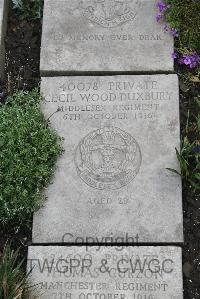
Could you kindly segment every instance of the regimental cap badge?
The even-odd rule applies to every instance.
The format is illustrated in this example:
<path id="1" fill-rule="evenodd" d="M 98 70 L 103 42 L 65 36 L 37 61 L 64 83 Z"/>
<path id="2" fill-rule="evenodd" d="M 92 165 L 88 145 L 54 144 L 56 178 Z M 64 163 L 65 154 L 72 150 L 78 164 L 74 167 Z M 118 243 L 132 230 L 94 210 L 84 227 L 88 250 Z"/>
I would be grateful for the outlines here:
<path id="1" fill-rule="evenodd" d="M 128 22 L 134 19 L 139 9 L 141 4 L 141 0 L 86 0 L 82 0 L 80 3 L 80 7 L 82 11 L 83 16 L 92 22 L 106 28 L 110 28 L 118 26 Z"/>
<path id="2" fill-rule="evenodd" d="M 85 183 L 91 187 L 103 190 L 109 190 L 118 189 L 127 185 L 134 179 L 139 171 L 142 159 L 140 147 L 136 140 L 128 133 L 116 127 L 103 127 L 103 128 L 92 131 L 80 141 L 75 153 L 75 163 L 78 174 Z"/>

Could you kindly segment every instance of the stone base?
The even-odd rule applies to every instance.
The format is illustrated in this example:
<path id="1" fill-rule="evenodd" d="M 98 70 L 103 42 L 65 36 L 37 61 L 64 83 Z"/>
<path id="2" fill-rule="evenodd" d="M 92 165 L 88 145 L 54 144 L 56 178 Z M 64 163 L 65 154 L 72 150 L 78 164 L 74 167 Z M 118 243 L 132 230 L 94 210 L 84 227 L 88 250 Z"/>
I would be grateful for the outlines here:
<path id="1" fill-rule="evenodd" d="M 146 247 L 96 247 L 74 246 L 70 247 L 60 246 L 30 246 L 28 256 L 28 271 L 32 270 L 30 277 L 30 287 L 31 286 L 29 298 L 32 299 L 38 298 L 43 299 L 134 299 L 183 299 L 182 267 L 181 248 L 177 247 L 148 246 Z"/>

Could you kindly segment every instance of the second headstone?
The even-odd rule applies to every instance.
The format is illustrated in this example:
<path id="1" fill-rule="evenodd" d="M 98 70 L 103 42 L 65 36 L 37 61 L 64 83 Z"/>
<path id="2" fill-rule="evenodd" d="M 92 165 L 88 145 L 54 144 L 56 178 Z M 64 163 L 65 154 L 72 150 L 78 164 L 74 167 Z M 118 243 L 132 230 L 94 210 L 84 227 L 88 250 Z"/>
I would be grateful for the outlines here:
<path id="1" fill-rule="evenodd" d="M 182 224 L 182 202 L 180 177 L 165 168 L 179 169 L 175 149 L 179 148 L 180 138 L 178 82 L 176 74 L 148 76 L 108 76 L 43 78 L 41 88 L 45 100 L 43 108 L 46 118 L 50 118 L 51 124 L 64 139 L 64 146 L 65 152 L 58 162 L 58 166 L 52 183 L 46 193 L 48 199 L 42 209 L 34 216 L 33 239 L 34 243 L 52 243 L 86 241 L 97 243 L 103 243 L 109 238 L 114 242 L 130 242 L 134 240 L 138 242 L 178 243 L 183 241 Z"/>

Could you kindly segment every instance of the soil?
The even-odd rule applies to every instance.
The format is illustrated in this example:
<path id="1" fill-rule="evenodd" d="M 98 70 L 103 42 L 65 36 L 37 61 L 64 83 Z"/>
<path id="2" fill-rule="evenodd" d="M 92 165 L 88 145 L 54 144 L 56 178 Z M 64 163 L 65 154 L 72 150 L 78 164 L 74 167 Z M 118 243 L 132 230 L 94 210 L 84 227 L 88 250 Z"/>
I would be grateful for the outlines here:
<path id="1" fill-rule="evenodd" d="M 41 29 L 41 24 L 40 20 L 34 21 L 29 21 L 20 20 L 20 16 L 16 11 L 10 10 L 8 21 L 8 27 L 6 45 L 6 78 L 4 84 L 0 86 L 0 100 L 4 101 L 6 94 L 10 94 L 17 89 L 30 90 L 35 87 L 39 87 L 40 77 L 39 69 L 40 53 Z M 184 299 L 200 299 L 200 199 L 199 195 L 193 196 L 190 190 L 184 187 L 183 194 L 184 220 L 184 228 L 185 242 L 183 248 L 183 261 L 184 283 Z M 180 84 L 180 100 L 182 133 L 184 133 L 186 121 L 187 121 L 188 109 L 193 112 L 194 108 L 194 98 L 199 92 L 199 84 L 194 84 L 188 89 L 184 84 Z M 26 256 L 27 248 L 31 241 L 31 232 L 12 232 L 9 231 L 0 233 L 0 251 L 2 251 L 7 240 L 12 241 L 12 247 L 15 249 L 21 246 L 21 256 Z M 182 72 L 182 70 L 177 70 L 177 72 Z M 192 137 L 197 138 L 197 136 Z"/>
<path id="2" fill-rule="evenodd" d="M 183 262 L 184 284 L 184 299 L 200 299 L 200 194 L 193 194 L 189 187 L 185 186 L 185 182 L 183 180 L 183 199 L 184 233 L 184 240 L 185 240 L 183 248 Z M 181 135 L 186 136 L 185 130 L 188 119 L 188 111 L 190 111 L 191 118 L 195 117 L 199 112 L 195 103 L 194 98 L 200 94 L 200 83 L 193 85 L 189 88 L 180 84 L 180 101 L 181 123 Z M 199 132 L 194 132 L 190 130 L 187 135 L 191 141 L 200 140 Z M 195 161 L 191 161 L 191 163 L 195 163 Z M 181 70 L 182 72 L 185 70 Z"/>
<path id="3" fill-rule="evenodd" d="M 30 21 L 20 20 L 20 15 L 15 12 L 14 10 L 10 9 L 8 20 L 8 24 L 6 44 L 6 73 L 7 77 L 6 84 L 7 92 L 10 93 L 17 89 L 30 90 L 34 88 L 39 86 L 40 78 L 39 66 L 40 60 L 40 55 L 41 33 L 42 25 L 40 20 Z"/>

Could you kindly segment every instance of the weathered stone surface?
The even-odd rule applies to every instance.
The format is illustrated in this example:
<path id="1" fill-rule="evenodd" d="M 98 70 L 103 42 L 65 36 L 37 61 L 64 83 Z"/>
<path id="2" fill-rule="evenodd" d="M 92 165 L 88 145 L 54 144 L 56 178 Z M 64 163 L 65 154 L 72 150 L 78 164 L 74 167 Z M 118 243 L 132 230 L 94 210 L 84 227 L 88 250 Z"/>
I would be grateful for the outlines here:
<path id="1" fill-rule="evenodd" d="M 110 0 L 72 0 L 57 1 L 53 0 L 45 0 L 44 13 L 42 45 L 41 58 L 41 70 L 42 74 L 53 73 L 61 73 L 66 74 L 70 72 L 96 72 L 153 71 L 168 71 L 173 70 L 173 60 L 170 56 L 173 51 L 173 38 L 168 34 L 164 33 L 161 25 L 156 22 L 155 17 L 157 12 L 156 5 L 157 0 L 125 0 L 120 1 Z"/>
<path id="2" fill-rule="evenodd" d="M 8 1 L 6 0 L 0 0 L 0 79 L 3 79 L 4 75 L 5 61 L 5 52 L 4 37 L 6 32 L 7 18 Z"/>
<path id="3" fill-rule="evenodd" d="M 179 148 L 179 108 L 178 81 L 176 75 L 145 75 L 143 76 L 94 76 L 42 78 L 41 90 L 45 98 L 43 108 L 46 118 L 50 118 L 51 124 L 64 139 L 65 152 L 58 162 L 58 167 L 53 180 L 46 193 L 48 199 L 41 210 L 35 214 L 33 230 L 33 242 L 41 243 L 77 242 L 81 240 L 95 243 L 106 242 L 111 238 L 113 242 L 129 242 L 133 237 L 135 242 L 183 242 L 182 225 L 182 202 L 180 177 L 165 168 L 179 169 L 174 147 Z"/>
<path id="4" fill-rule="evenodd" d="M 30 286 L 35 286 L 32 290 L 29 298 L 52 299 L 152 299 L 183 299 L 182 265 L 181 249 L 177 247 L 126 247 L 122 248 L 108 247 L 90 247 L 86 249 L 85 247 L 63 247 L 55 246 L 37 247 L 29 247 L 28 264 L 28 270 L 33 269 L 30 279 Z"/>

